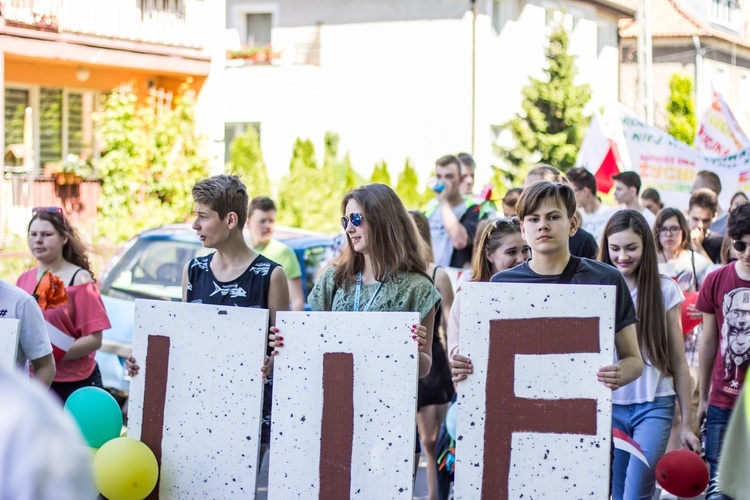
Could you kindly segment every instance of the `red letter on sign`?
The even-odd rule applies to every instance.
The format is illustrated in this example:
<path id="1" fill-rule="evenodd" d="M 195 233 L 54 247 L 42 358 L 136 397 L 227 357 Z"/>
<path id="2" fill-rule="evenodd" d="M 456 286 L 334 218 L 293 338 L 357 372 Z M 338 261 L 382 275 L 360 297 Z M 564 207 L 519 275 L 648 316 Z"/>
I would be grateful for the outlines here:
<path id="1" fill-rule="evenodd" d="M 599 352 L 599 318 L 557 318 L 490 320 L 489 360 L 487 369 L 485 435 L 482 492 L 482 499 L 507 499 L 509 494 L 508 486 L 511 457 L 512 436 L 514 432 L 596 435 L 597 404 L 595 399 L 546 400 L 517 398 L 514 391 L 515 367 L 515 356 L 521 354 L 536 355 Z"/>
<path id="2" fill-rule="evenodd" d="M 353 355 L 349 353 L 325 353 L 323 360 L 323 404 L 321 428 L 320 473 L 319 498 L 329 500 L 349 500 L 351 485 L 351 469 L 354 423 L 353 392 Z"/>

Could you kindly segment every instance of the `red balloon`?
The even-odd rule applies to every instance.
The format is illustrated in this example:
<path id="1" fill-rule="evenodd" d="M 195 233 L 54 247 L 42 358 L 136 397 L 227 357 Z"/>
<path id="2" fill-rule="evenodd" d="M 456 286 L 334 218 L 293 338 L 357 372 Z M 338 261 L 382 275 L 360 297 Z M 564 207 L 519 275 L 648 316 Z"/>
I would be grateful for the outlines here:
<path id="1" fill-rule="evenodd" d="M 678 497 L 694 497 L 699 495 L 706 489 L 709 479 L 708 468 L 702 459 L 693 451 L 684 449 L 672 451 L 663 456 L 656 465 L 655 474 L 657 480 L 662 489 Z"/>

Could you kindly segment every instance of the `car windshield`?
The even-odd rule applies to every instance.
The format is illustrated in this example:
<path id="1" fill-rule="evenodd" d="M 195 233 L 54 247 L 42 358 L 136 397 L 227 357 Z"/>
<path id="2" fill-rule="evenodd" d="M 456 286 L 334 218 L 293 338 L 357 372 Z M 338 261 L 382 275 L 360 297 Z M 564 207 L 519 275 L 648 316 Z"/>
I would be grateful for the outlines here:
<path id="1" fill-rule="evenodd" d="M 112 281 L 111 289 L 122 292 L 137 298 L 156 298 L 181 301 L 182 293 L 182 271 L 185 264 L 194 257 L 206 254 L 213 250 L 207 248 L 203 248 L 199 242 L 191 242 L 162 239 L 142 239 L 126 253 L 123 261 L 117 267 L 119 271 Z"/>

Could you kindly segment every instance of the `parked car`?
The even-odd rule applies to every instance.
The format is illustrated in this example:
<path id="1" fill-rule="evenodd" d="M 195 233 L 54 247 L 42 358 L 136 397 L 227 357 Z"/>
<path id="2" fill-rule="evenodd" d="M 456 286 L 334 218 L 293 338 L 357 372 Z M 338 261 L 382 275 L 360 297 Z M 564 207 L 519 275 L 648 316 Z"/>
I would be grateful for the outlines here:
<path id="1" fill-rule="evenodd" d="M 130 380 L 124 368 L 125 360 L 131 351 L 134 322 L 134 299 L 144 299 L 180 301 L 182 296 L 182 271 L 185 264 L 195 257 L 209 253 L 214 250 L 204 248 L 196 234 L 188 223 L 164 226 L 143 232 L 129 241 L 113 262 L 103 273 L 100 281 L 102 298 L 108 313 L 112 328 L 104 331 L 102 346 L 95 356 L 100 367 L 104 387 L 120 399 L 127 399 Z M 299 260 L 302 273 L 303 294 L 307 297 L 319 273 L 333 256 L 334 238 L 326 235 L 290 228 L 278 227 L 274 236 L 293 249 Z"/>

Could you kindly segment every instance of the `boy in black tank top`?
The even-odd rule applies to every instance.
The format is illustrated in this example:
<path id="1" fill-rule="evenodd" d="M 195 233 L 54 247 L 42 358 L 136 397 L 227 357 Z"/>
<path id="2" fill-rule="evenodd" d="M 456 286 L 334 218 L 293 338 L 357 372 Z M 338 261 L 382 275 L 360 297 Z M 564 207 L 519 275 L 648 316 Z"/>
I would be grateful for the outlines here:
<path id="1" fill-rule="evenodd" d="M 218 175 L 199 181 L 193 188 L 195 220 L 192 227 L 197 233 L 204 247 L 217 250 L 207 256 L 198 257 L 185 264 L 182 278 L 183 302 L 265 308 L 269 310 L 269 326 L 275 325 L 276 312 L 289 310 L 289 294 L 286 276 L 282 267 L 252 250 L 245 242 L 242 231 L 247 218 L 249 199 L 245 186 L 237 176 Z M 270 436 L 271 382 L 270 376 L 265 387 L 264 398 L 263 426 L 261 440 L 261 460 L 268 448 Z M 128 373 L 133 377 L 139 370 L 135 360 L 132 356 L 126 362 Z"/>

